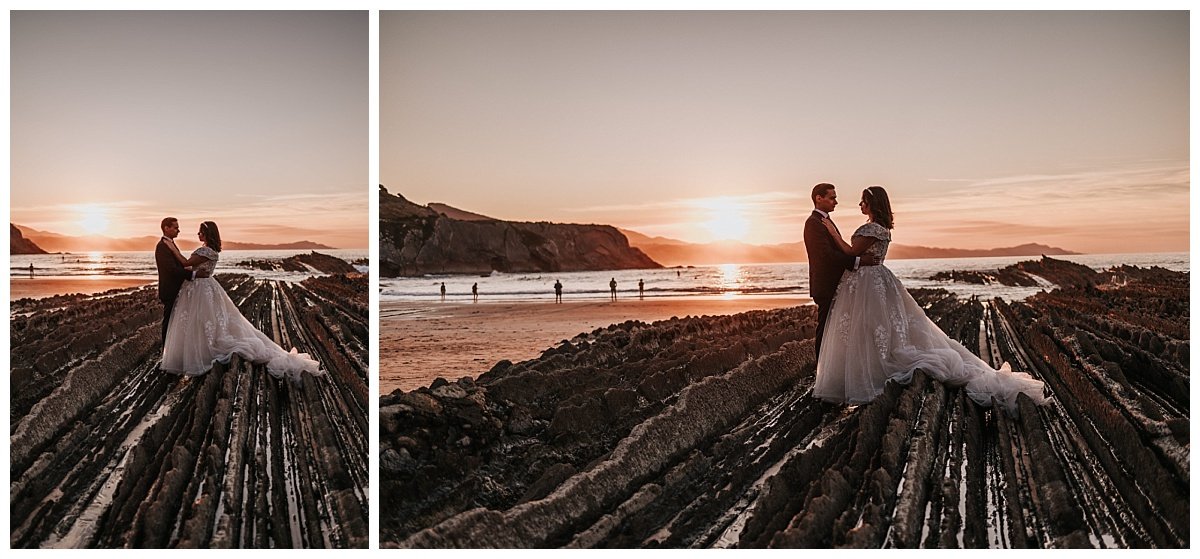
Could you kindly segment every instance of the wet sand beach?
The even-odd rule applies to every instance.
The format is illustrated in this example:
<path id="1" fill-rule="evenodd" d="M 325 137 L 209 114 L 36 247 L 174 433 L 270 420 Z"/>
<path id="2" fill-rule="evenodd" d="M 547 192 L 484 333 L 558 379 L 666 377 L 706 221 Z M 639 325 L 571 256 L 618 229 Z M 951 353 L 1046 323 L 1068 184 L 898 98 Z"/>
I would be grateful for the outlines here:
<path id="1" fill-rule="evenodd" d="M 123 277 L 119 278 L 95 276 L 87 277 L 66 277 L 62 276 L 38 277 L 31 278 L 17 274 L 10 278 L 10 301 L 26 298 L 43 298 L 55 295 L 78 294 L 90 295 L 114 289 L 118 289 L 156 284 L 156 278 L 133 278 Z"/>
<path id="2" fill-rule="evenodd" d="M 600 301 L 552 303 L 544 302 L 466 303 L 380 303 L 380 392 L 385 395 L 396 389 L 410 390 L 428 385 L 439 376 L 453 381 L 465 376 L 475 377 L 487 371 L 502 359 L 518 362 L 538 357 L 545 350 L 579 334 L 630 320 L 650 323 L 675 317 L 734 314 L 751 310 L 768 310 L 808 304 L 812 300 L 804 297 L 775 297 L 742 296 L 734 298 L 711 297 L 623 299 L 616 302 Z"/>

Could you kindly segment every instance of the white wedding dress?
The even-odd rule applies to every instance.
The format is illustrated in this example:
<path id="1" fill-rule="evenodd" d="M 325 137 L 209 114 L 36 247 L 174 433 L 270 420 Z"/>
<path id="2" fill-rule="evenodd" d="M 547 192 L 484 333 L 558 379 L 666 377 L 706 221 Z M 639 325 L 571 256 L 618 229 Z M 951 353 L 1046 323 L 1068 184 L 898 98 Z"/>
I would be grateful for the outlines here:
<path id="1" fill-rule="evenodd" d="M 813 395 L 828 401 L 857 404 L 869 402 L 880 394 L 889 379 L 907 385 L 916 369 L 920 369 L 933 378 L 953 386 L 963 386 L 967 395 L 982 406 L 990 406 L 994 397 L 1010 414 L 1016 415 L 1018 394 L 1025 393 L 1037 403 L 1044 402 L 1043 383 L 1024 373 L 1011 371 L 1006 363 L 997 371 L 943 332 L 931 321 L 893 273 L 882 264 L 891 239 L 890 230 L 874 223 L 866 223 L 854 235 L 878 239 L 866 252 L 878 258 L 881 264 L 844 272 L 838 285 L 821 342 Z"/>
<path id="2" fill-rule="evenodd" d="M 289 352 L 284 350 L 271 339 L 256 328 L 244 317 L 222 287 L 212 276 L 220 254 L 205 245 L 193 252 L 193 256 L 198 254 L 208 259 L 194 267 L 197 277 L 191 281 L 185 281 L 177 298 L 168 328 L 163 350 L 161 370 L 168 372 L 192 376 L 205 374 L 218 362 L 226 364 L 235 353 L 252 362 L 266 364 L 268 373 L 278 378 L 286 377 L 298 382 L 303 372 L 320 376 L 319 363 L 294 349 Z"/>

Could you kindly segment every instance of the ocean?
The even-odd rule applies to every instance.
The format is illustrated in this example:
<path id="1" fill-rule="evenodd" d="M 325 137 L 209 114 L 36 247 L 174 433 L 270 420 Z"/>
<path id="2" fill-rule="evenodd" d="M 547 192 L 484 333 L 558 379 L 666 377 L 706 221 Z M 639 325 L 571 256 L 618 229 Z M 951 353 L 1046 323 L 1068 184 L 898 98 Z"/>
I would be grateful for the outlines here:
<path id="1" fill-rule="evenodd" d="M 610 278 L 617 280 L 619 297 L 638 297 L 638 280 L 644 281 L 644 297 L 703 297 L 730 298 L 744 296 L 808 296 L 808 263 L 736 264 L 639 270 L 549 273 L 511 273 L 493 272 L 489 275 L 430 275 L 402 278 L 380 278 L 380 302 L 435 302 L 440 300 L 440 284 L 445 282 L 448 302 L 471 302 L 471 284 L 478 283 L 480 302 L 508 302 L 513 301 L 554 302 L 554 281 L 561 281 L 564 287 L 564 300 L 584 301 L 608 299 Z M 1018 300 L 1054 286 L 1048 282 L 1038 287 L 1012 287 L 1000 285 L 981 285 L 929 280 L 936 272 L 954 270 L 980 271 L 995 270 L 1022 261 L 1035 260 L 1039 257 L 1010 257 L 888 260 L 884 263 L 909 288 L 943 288 L 965 298 L 973 295 Z M 1189 271 L 1189 252 L 1174 253 L 1065 255 L 1052 257 L 1089 266 L 1098 271 L 1125 264 L 1143 267 L 1157 266 L 1178 271 Z"/>
<path id="2" fill-rule="evenodd" d="M 133 279 L 158 279 L 153 250 L 141 251 L 88 252 L 63 254 L 31 255 L 10 255 L 10 278 L 28 278 L 30 264 L 34 265 L 34 277 L 80 279 L 90 277 Z M 276 260 L 310 252 L 306 250 L 292 249 L 288 250 L 228 250 L 221 252 L 217 273 L 243 273 L 257 278 L 291 281 L 300 281 L 318 273 L 300 273 L 277 271 L 267 271 L 236 265 L 242 261 L 271 259 Z M 339 249 L 316 251 L 350 261 L 368 258 L 368 249 Z M 366 273 L 369 266 L 355 265 L 359 271 Z M 191 251 L 184 251 L 185 256 Z"/>

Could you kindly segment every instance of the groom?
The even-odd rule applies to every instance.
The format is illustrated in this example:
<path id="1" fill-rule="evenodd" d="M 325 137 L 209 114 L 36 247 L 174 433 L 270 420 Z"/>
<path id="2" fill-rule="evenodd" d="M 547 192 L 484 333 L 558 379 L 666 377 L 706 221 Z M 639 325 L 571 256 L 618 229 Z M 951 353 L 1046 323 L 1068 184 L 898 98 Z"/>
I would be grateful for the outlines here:
<path id="1" fill-rule="evenodd" d="M 814 186 L 811 196 L 815 208 L 806 221 L 804 231 L 804 242 L 808 258 L 809 270 L 809 282 L 811 295 L 818 309 L 818 319 L 815 337 L 815 354 L 818 361 L 820 348 L 828 314 L 840 279 L 845 270 L 854 270 L 861 266 L 879 264 L 872 256 L 853 257 L 844 253 L 821 221 L 827 219 L 837 204 L 835 186 L 828 183 L 821 183 Z"/>
<path id="2" fill-rule="evenodd" d="M 177 218 L 167 217 L 162 220 L 160 227 L 163 234 L 155 249 L 155 258 L 158 275 L 158 285 L 159 297 L 164 305 L 164 310 L 162 326 L 162 340 L 164 344 L 168 326 L 175 301 L 185 279 L 190 279 L 189 275 L 173 254 L 172 246 L 180 230 Z"/>

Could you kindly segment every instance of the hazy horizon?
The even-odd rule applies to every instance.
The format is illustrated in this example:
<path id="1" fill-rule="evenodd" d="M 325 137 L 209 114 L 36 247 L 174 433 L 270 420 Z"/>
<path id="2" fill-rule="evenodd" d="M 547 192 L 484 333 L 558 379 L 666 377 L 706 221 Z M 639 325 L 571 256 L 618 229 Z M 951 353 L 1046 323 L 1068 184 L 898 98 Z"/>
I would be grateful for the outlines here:
<path id="1" fill-rule="evenodd" d="M 242 242 L 276 244 L 305 240 L 341 248 L 369 247 L 369 103 L 368 19 L 366 11 L 13 11 L 11 15 L 11 171 L 10 222 L 63 235 L 124 238 L 158 234 L 161 218 L 174 215 L 184 224 L 180 238 L 195 239 L 195 226 L 208 219 L 218 223 L 225 238 Z"/>
<path id="2" fill-rule="evenodd" d="M 438 202 L 501 219 L 610 224 L 642 233 L 698 243 L 729 239 L 760 245 L 800 242 L 812 185 L 822 181 L 837 184 L 840 204 L 833 215 L 846 235 L 863 219 L 856 208 L 860 189 L 877 183 L 889 189 L 896 217 L 895 243 L 977 249 L 1040 243 L 1078 252 L 1172 252 L 1189 250 L 1189 23 L 1187 12 L 384 12 L 380 21 L 380 183 L 418 204 Z"/>

